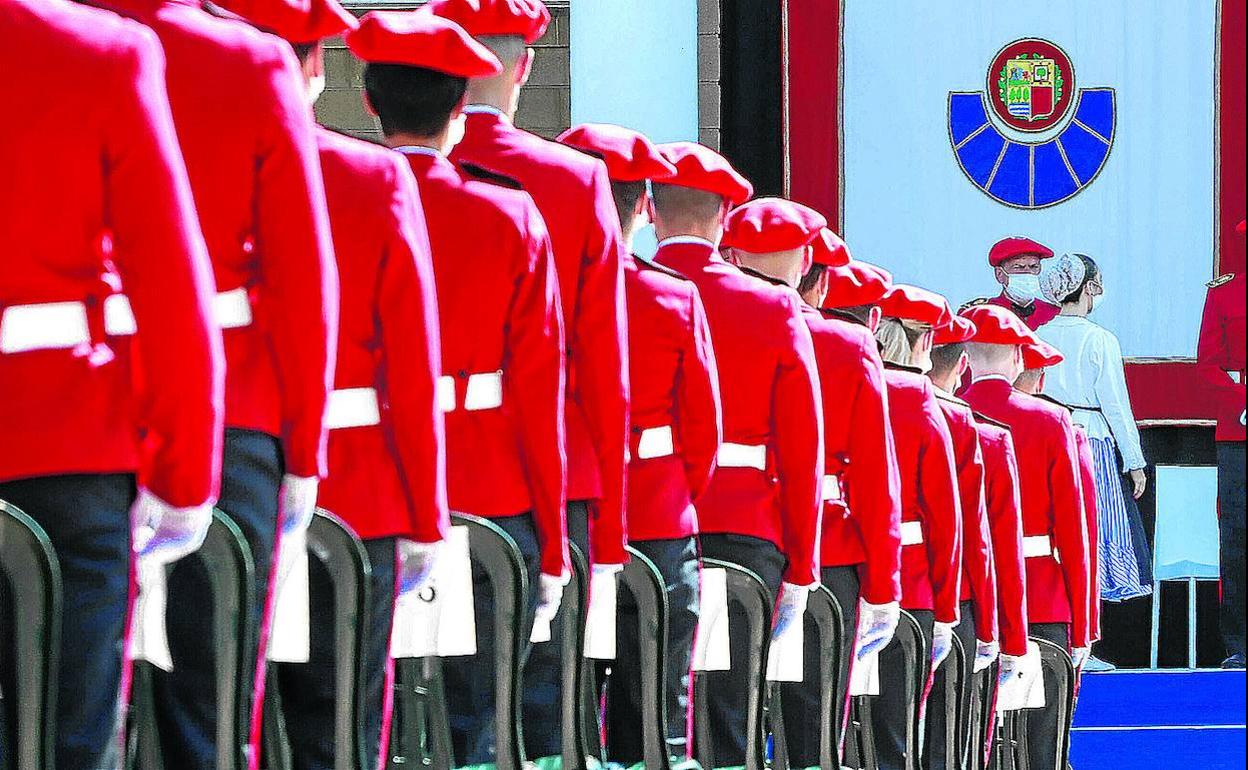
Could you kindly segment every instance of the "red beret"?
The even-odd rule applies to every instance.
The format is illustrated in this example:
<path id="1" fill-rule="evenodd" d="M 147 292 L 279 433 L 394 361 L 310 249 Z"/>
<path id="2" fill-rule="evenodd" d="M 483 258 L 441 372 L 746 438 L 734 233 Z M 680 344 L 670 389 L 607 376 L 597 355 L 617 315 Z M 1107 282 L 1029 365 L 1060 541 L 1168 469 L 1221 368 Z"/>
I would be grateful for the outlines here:
<path id="1" fill-rule="evenodd" d="M 439 16 L 455 21 L 474 37 L 489 36 L 522 36 L 527 44 L 532 44 L 544 34 L 551 21 L 551 15 L 541 0 L 430 0 L 425 9 Z"/>
<path id="2" fill-rule="evenodd" d="M 1039 340 L 1035 335 L 1018 316 L 1008 309 L 992 304 L 980 304 L 967 309 L 960 315 L 974 323 L 977 329 L 973 342 L 987 344 L 1012 345 L 1029 345 Z"/>
<path id="3" fill-rule="evenodd" d="M 965 317 L 954 315 L 948 323 L 936 329 L 933 344 L 937 346 L 965 343 L 974 339 L 977 331 L 975 324 Z"/>
<path id="4" fill-rule="evenodd" d="M 469 78 L 497 75 L 503 68 L 494 54 L 472 38 L 458 25 L 451 21 L 429 14 L 406 11 L 372 11 L 363 16 L 358 27 L 346 36 L 347 45 L 356 56 L 371 63 L 386 63 L 425 68 L 458 77 Z"/>
<path id="5" fill-rule="evenodd" d="M 994 267 L 1001 265 L 1004 261 L 1015 257 L 1027 255 L 1035 255 L 1043 259 L 1048 259 L 1054 257 L 1054 251 L 1034 240 L 1019 236 L 1012 236 L 998 241 L 991 249 L 989 255 L 989 264 Z"/>
<path id="6" fill-rule="evenodd" d="M 1064 355 L 1056 348 L 1038 338 L 1033 342 L 1023 346 L 1022 353 L 1024 368 L 1030 370 L 1045 368 L 1057 365 L 1064 360 Z"/>
<path id="7" fill-rule="evenodd" d="M 824 303 L 825 308 L 845 308 L 876 304 L 887 294 L 892 285 L 892 275 L 882 268 L 858 260 L 854 260 L 845 265 L 830 268 L 827 273 L 829 277 L 829 291 Z"/>
<path id="8" fill-rule="evenodd" d="M 221 6 L 243 17 L 253 24 L 295 44 L 314 43 L 356 28 L 358 24 L 355 16 L 344 9 L 337 0 L 231 0 L 221 0 Z"/>
<path id="9" fill-rule="evenodd" d="M 839 267 L 849 264 L 852 259 L 848 246 L 839 236 L 830 229 L 825 227 L 820 234 L 812 243 L 813 250 L 812 257 L 814 263 L 824 265 L 828 267 Z"/>
<path id="10" fill-rule="evenodd" d="M 739 205 L 750 198 L 753 193 L 753 185 L 736 171 L 724 157 L 703 145 L 691 142 L 677 142 L 660 145 L 659 150 L 663 157 L 676 168 L 676 175 L 662 183 L 705 191 L 723 197 L 733 206 Z"/>
<path id="11" fill-rule="evenodd" d="M 811 244 L 828 224 L 825 217 L 811 208 L 785 199 L 771 197 L 753 200 L 733 210 L 728 217 L 721 246 L 725 248 L 734 248 L 754 254 L 766 254 L 799 249 Z"/>
<path id="12" fill-rule="evenodd" d="M 908 320 L 938 328 L 949 323 L 953 316 L 952 311 L 944 297 L 928 290 L 910 285 L 897 284 L 880 300 L 879 305 L 884 316 Z"/>
<path id="13" fill-rule="evenodd" d="M 615 182 L 633 182 L 668 179 L 675 174 L 676 169 L 662 157 L 657 148 L 648 138 L 639 132 L 609 124 L 585 124 L 568 130 L 558 137 L 559 142 L 605 160 L 610 179 Z"/>

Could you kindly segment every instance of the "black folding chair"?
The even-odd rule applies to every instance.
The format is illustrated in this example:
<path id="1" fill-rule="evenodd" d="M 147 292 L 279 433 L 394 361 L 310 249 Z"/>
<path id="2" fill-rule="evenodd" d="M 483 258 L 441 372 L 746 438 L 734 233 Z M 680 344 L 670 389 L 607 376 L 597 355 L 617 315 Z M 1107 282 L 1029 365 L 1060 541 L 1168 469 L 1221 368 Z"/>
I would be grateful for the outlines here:
<path id="1" fill-rule="evenodd" d="M 774 605 L 770 591 L 757 575 L 737 565 L 714 559 L 702 559 L 703 569 L 720 569 L 726 571 L 728 600 L 730 605 L 735 604 L 746 614 L 749 655 L 745 663 L 748 667 L 748 679 L 752 684 L 747 698 L 746 770 L 764 770 L 766 763 L 766 735 L 764 705 L 767 689 L 766 676 Z M 707 678 L 699 673 L 695 677 L 695 753 L 702 768 L 716 768 L 714 739 L 711 731 L 708 707 L 709 689 Z M 732 633 L 741 633 L 741 629 L 734 629 Z"/>
<path id="2" fill-rule="evenodd" d="M 637 631 L 639 642 L 641 678 L 641 702 L 643 737 L 643 763 L 647 770 L 671 770 L 671 760 L 666 739 L 667 709 L 667 661 L 666 652 L 669 629 L 669 608 L 665 584 L 662 575 L 652 561 L 635 549 L 629 548 L 630 562 L 620 576 L 621 587 L 630 593 L 637 606 Z"/>
<path id="3" fill-rule="evenodd" d="M 996 686 L 999 674 L 999 663 L 994 663 L 988 668 L 973 675 L 972 696 L 970 718 L 970 739 L 967 770 L 987 770 L 988 756 L 994 732 L 996 703 Z"/>
<path id="4" fill-rule="evenodd" d="M 805 623 L 813 623 L 817 634 L 819 654 L 819 671 L 806 671 L 805 676 L 819 676 L 821 699 L 819 730 L 820 746 L 819 761 L 821 770 L 840 770 L 840 746 L 844 705 L 836 694 L 842 691 L 840 659 L 844 632 L 842 610 L 835 596 L 826 587 L 818 586 L 809 596 Z M 773 740 L 773 769 L 778 770 L 790 770 L 791 765 L 782 713 L 781 688 L 772 686 L 770 724 Z"/>
<path id="5" fill-rule="evenodd" d="M 215 685 L 219 716 L 217 724 L 218 770 L 234 770 L 247 767 L 246 746 L 249 738 L 251 705 L 249 701 L 251 661 L 247 643 L 250 634 L 245 619 L 252 616 L 255 574 L 250 550 L 239 527 L 220 511 L 214 511 L 213 520 L 200 551 L 185 558 L 201 560 L 208 572 L 212 599 L 212 629 L 216 658 Z M 164 770 L 156 724 L 152 687 L 152 665 L 137 661 L 134 666 L 127 766 L 141 770 Z"/>
<path id="6" fill-rule="evenodd" d="M 903 610 L 896 633 L 890 644 L 900 645 L 904 661 L 907 723 L 907 770 L 919 770 L 920 705 L 928 671 L 926 659 L 927 642 L 920 626 L 913 616 Z M 851 731 L 847 737 L 846 766 L 868 770 L 874 770 L 879 766 L 872 729 L 871 696 L 858 696 L 854 701 Z"/>
<path id="7" fill-rule="evenodd" d="M 14 746 L 0 746 L 11 770 L 53 770 L 57 676 L 63 589 L 59 565 L 48 536 L 36 522 L 15 507 L 0 500 L 0 578 L 9 597 L 13 617 L 0 617 L 0 621 L 11 628 L 13 647 L 6 665 L 11 668 L 15 692 L 5 694 L 5 706 L 15 725 Z M 4 739 L 4 724 L 0 722 L 0 740 Z"/>
<path id="8" fill-rule="evenodd" d="M 960 637 L 953 635 L 951 650 L 941 665 L 944 675 L 944 683 L 939 702 L 935 701 L 929 696 L 927 709 L 939 708 L 952 717 L 945 720 L 944 752 L 943 767 L 962 767 L 960 755 L 966 743 L 964 737 L 969 726 L 969 703 L 965 702 L 962 696 L 962 684 L 969 669 L 967 654 Z M 931 746 L 930 735 L 927 745 Z"/>
<path id="9" fill-rule="evenodd" d="M 330 512 L 318 510 L 309 528 L 307 546 L 310 557 L 320 563 L 329 575 L 332 584 L 334 613 L 335 729 L 335 770 L 361 770 L 372 767 L 372 760 L 367 757 L 363 731 L 364 663 L 363 659 L 364 615 L 361 608 L 369 605 L 371 567 L 362 542 L 346 524 Z M 265 716 L 265 756 L 268 770 L 289 770 L 293 765 L 280 691 L 272 677 L 266 691 Z"/>
<path id="10" fill-rule="evenodd" d="M 1070 742 L 1076 693 L 1076 672 L 1070 654 L 1060 646 L 1043 639 L 1033 639 L 1039 644 L 1041 655 L 1043 675 L 1046 683 L 1055 682 L 1058 695 L 1057 702 L 1059 729 L 1058 767 L 1069 767 L 1069 758 Z"/>
<path id="11" fill-rule="evenodd" d="M 572 570 L 571 579 L 565 588 L 557 620 L 560 624 L 561 654 L 561 696 L 562 764 L 568 770 L 587 770 L 590 756 L 602 760 L 597 703 L 593 696 L 593 675 L 590 662 L 584 657 L 585 627 L 590 579 L 588 560 L 576 544 L 570 543 Z"/>

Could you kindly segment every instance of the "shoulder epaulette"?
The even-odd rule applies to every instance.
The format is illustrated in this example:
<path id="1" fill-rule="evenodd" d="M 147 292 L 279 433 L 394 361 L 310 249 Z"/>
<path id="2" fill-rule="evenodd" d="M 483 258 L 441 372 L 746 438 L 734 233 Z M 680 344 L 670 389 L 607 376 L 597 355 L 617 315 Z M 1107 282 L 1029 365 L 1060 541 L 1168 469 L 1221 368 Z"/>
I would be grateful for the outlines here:
<path id="1" fill-rule="evenodd" d="M 1035 398 L 1048 402 L 1059 407 L 1065 411 L 1073 414 L 1074 410 L 1070 406 L 1044 394 L 1033 394 Z"/>
<path id="2" fill-rule="evenodd" d="M 761 280 L 778 287 L 787 288 L 792 288 L 784 281 L 743 266 L 737 266 L 742 273 Z"/>
<path id="3" fill-rule="evenodd" d="M 687 282 L 691 280 L 683 274 L 671 268 L 643 258 L 636 255 L 632 255 L 637 265 L 639 270 L 651 271 L 661 273 Z"/>
<path id="4" fill-rule="evenodd" d="M 1207 287 L 1211 289 L 1217 288 L 1233 280 L 1235 277 L 1235 273 L 1226 273 L 1208 282 Z"/>
<path id="5" fill-rule="evenodd" d="M 845 311 L 837 308 L 820 308 L 820 313 L 826 318 L 837 320 L 867 328 L 868 326 L 864 321 Z"/>
<path id="6" fill-rule="evenodd" d="M 1004 429 L 1008 431 L 1012 430 L 1008 425 L 987 416 L 977 411 L 973 411 L 974 417 L 978 422 Z"/>
<path id="7" fill-rule="evenodd" d="M 524 190 L 523 186 L 518 180 L 500 173 L 487 169 L 474 163 L 460 162 L 458 167 L 467 175 L 476 180 L 515 190 Z"/>
<path id="8" fill-rule="evenodd" d="M 937 399 L 946 402 L 970 408 L 970 404 L 962 399 L 939 388 L 933 388 Z"/>

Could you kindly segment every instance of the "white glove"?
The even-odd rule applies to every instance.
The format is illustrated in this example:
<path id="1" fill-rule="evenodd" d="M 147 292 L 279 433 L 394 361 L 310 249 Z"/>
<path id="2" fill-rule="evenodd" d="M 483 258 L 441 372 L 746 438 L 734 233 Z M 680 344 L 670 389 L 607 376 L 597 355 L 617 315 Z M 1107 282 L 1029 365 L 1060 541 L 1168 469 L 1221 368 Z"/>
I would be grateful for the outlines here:
<path id="1" fill-rule="evenodd" d="M 591 569 L 593 577 L 600 579 L 610 576 L 621 574 L 626 567 L 622 564 L 594 564 Z"/>
<path id="2" fill-rule="evenodd" d="M 198 550 L 202 545 L 212 521 L 212 506 L 208 501 L 198 506 L 180 508 L 172 506 L 144 488 L 140 488 L 136 499 L 131 509 L 131 520 L 135 529 L 134 550 L 139 558 L 150 564 L 170 564 Z"/>
<path id="3" fill-rule="evenodd" d="M 952 650 L 955 624 L 936 622 L 934 626 L 932 654 L 932 671 L 937 670 Z"/>
<path id="4" fill-rule="evenodd" d="M 973 673 L 978 673 L 987 669 L 1000 657 L 1000 648 L 998 642 L 985 642 L 978 640 L 973 668 Z"/>
<path id="5" fill-rule="evenodd" d="M 856 647 L 856 660 L 862 661 L 877 651 L 884 648 L 893 638 L 899 623 L 901 610 L 898 602 L 876 605 L 860 599 Z"/>
<path id="6" fill-rule="evenodd" d="M 800 586 L 786 582 L 782 584 L 780 599 L 776 608 L 772 634 L 773 640 L 786 632 L 793 623 L 800 622 L 805 613 L 809 597 L 809 593 L 817 584 L 806 586 Z"/>
<path id="7" fill-rule="evenodd" d="M 570 580 L 570 576 L 552 576 L 544 573 L 539 576 L 537 608 L 536 606 L 534 628 L 542 627 L 548 628 L 558 614 L 562 600 L 565 587 Z"/>
<path id="8" fill-rule="evenodd" d="M 998 679 L 998 683 L 999 687 L 1003 687 L 1008 683 L 1021 675 L 1025 665 L 1026 657 L 1003 654 L 1000 657 L 1000 665 Z"/>
<path id="9" fill-rule="evenodd" d="M 283 534 L 299 531 L 306 531 L 312 521 L 315 510 L 319 481 L 316 477 L 302 477 L 286 474 L 282 480 L 279 500 Z"/>
<path id="10" fill-rule="evenodd" d="M 1077 647 L 1072 650 L 1072 662 L 1075 669 L 1078 670 L 1087 662 L 1091 655 L 1090 647 Z"/>
<path id="11" fill-rule="evenodd" d="M 407 595 L 423 590 L 430 582 L 443 550 L 444 542 L 422 543 L 400 538 L 398 542 L 399 571 L 398 588 L 400 594 Z"/>

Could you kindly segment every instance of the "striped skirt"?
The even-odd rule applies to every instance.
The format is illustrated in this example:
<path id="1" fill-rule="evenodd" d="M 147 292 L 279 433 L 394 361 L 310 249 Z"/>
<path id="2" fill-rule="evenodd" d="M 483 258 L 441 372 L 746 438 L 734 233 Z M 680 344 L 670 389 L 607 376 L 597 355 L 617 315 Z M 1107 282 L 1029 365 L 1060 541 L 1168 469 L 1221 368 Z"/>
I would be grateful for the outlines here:
<path id="1" fill-rule="evenodd" d="M 1127 489 L 1118 452 L 1112 440 L 1090 439 L 1095 464 L 1099 535 L 1098 551 L 1100 562 L 1100 594 L 1103 601 L 1118 602 L 1152 594 L 1151 554 L 1136 501 Z"/>

